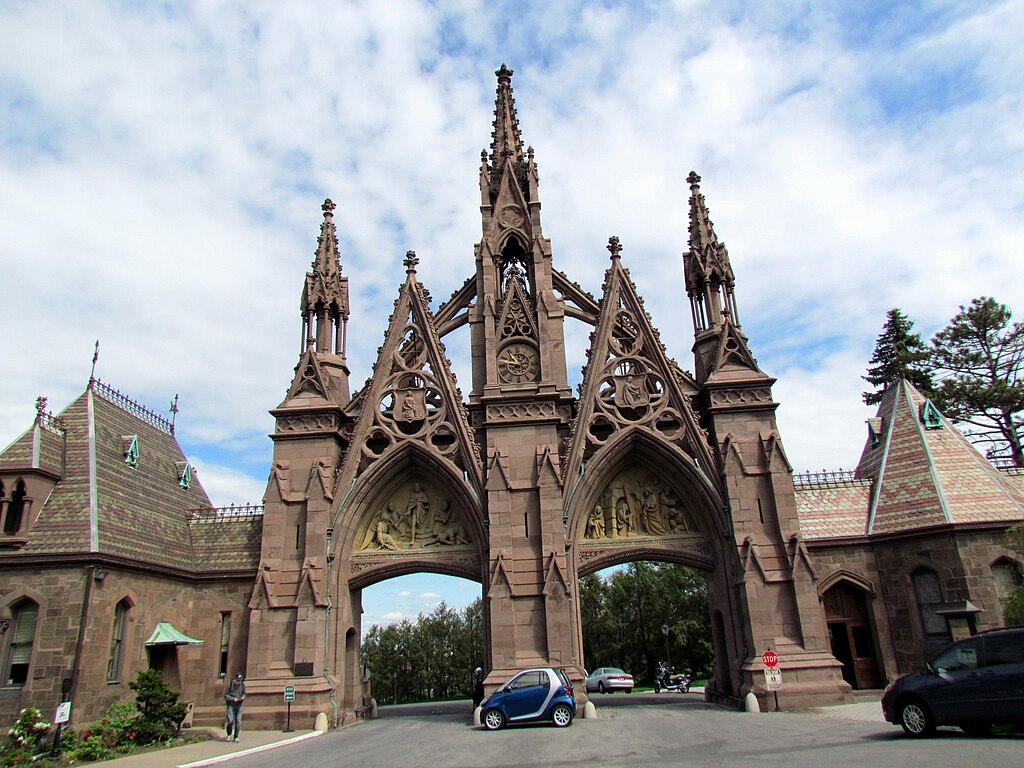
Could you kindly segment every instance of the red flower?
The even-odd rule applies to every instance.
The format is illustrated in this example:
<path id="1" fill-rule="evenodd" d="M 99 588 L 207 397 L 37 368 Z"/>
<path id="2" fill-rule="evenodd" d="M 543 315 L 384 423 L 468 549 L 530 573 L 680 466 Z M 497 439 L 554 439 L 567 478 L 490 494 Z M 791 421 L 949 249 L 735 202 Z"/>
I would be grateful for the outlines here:
<path id="1" fill-rule="evenodd" d="M 101 722 L 101 724 L 106 725 L 108 723 L 107 719 L 103 719 Z"/>
<path id="2" fill-rule="evenodd" d="M 86 731 L 83 735 L 83 739 L 87 739 L 91 737 L 92 736 L 92 732 L 90 731 Z"/>

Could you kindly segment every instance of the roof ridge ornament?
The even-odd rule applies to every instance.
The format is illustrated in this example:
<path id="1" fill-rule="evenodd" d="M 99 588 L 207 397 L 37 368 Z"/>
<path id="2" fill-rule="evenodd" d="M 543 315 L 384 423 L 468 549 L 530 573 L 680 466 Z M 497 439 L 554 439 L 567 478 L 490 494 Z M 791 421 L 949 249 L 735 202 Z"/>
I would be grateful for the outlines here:
<path id="1" fill-rule="evenodd" d="M 611 236 L 608 241 L 607 250 L 610 252 L 612 261 L 619 260 L 622 248 L 618 236 Z"/>
<path id="2" fill-rule="evenodd" d="M 407 274 L 415 274 L 419 261 L 419 260 L 414 250 L 410 250 L 406 252 L 405 258 L 403 261 Z"/>

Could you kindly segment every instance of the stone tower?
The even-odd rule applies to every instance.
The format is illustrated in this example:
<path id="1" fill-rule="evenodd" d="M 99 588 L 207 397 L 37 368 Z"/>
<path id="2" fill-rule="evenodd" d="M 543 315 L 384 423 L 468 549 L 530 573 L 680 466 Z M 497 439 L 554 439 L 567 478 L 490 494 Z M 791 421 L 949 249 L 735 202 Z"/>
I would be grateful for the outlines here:
<path id="1" fill-rule="evenodd" d="M 475 249 L 477 302 L 468 312 L 472 349 L 473 387 L 468 408 L 486 461 L 486 499 L 489 567 L 487 589 L 492 683 L 506 679 L 513 669 L 536 664 L 574 665 L 581 657 L 569 619 L 560 457 L 573 412 L 573 398 L 567 383 L 563 327 L 565 303 L 554 294 L 551 243 L 543 236 L 537 168 L 532 147 L 524 152 L 511 86 L 512 71 L 503 65 L 497 72 L 498 84 L 490 154 L 483 152 L 480 176 L 482 239 Z"/>

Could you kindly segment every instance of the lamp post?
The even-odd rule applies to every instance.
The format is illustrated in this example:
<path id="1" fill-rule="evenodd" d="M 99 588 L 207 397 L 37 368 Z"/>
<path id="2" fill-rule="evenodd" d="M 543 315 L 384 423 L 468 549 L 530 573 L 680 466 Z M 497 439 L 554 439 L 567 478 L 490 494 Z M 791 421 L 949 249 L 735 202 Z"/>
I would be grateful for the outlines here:
<path id="1" fill-rule="evenodd" d="M 666 623 L 661 626 L 661 631 L 665 637 L 666 653 L 666 662 L 671 673 L 672 666 L 671 663 L 670 649 L 669 646 L 669 634 L 670 628 Z"/>

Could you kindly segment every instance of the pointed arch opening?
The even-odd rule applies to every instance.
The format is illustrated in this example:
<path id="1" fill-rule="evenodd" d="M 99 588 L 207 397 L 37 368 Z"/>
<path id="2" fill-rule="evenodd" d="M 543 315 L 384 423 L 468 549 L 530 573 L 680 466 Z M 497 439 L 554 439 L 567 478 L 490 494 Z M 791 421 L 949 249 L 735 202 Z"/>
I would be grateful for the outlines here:
<path id="1" fill-rule="evenodd" d="M 351 559 L 352 569 L 349 579 L 350 586 L 361 587 L 386 577 L 418 571 L 442 573 L 480 580 L 482 556 L 486 541 L 480 504 L 468 478 L 456 476 L 449 464 L 438 459 L 418 445 L 410 443 L 399 448 L 360 477 L 344 512 L 345 527 L 349 532 L 347 540 L 338 543 Z"/>
<path id="2" fill-rule="evenodd" d="M 820 592 L 825 614 L 831 652 L 842 665 L 842 677 L 855 689 L 869 689 L 881 687 L 883 679 L 877 650 L 879 646 L 872 608 L 872 593 L 864 585 L 871 585 L 867 580 L 849 573 L 838 573 L 829 577 Z"/>

